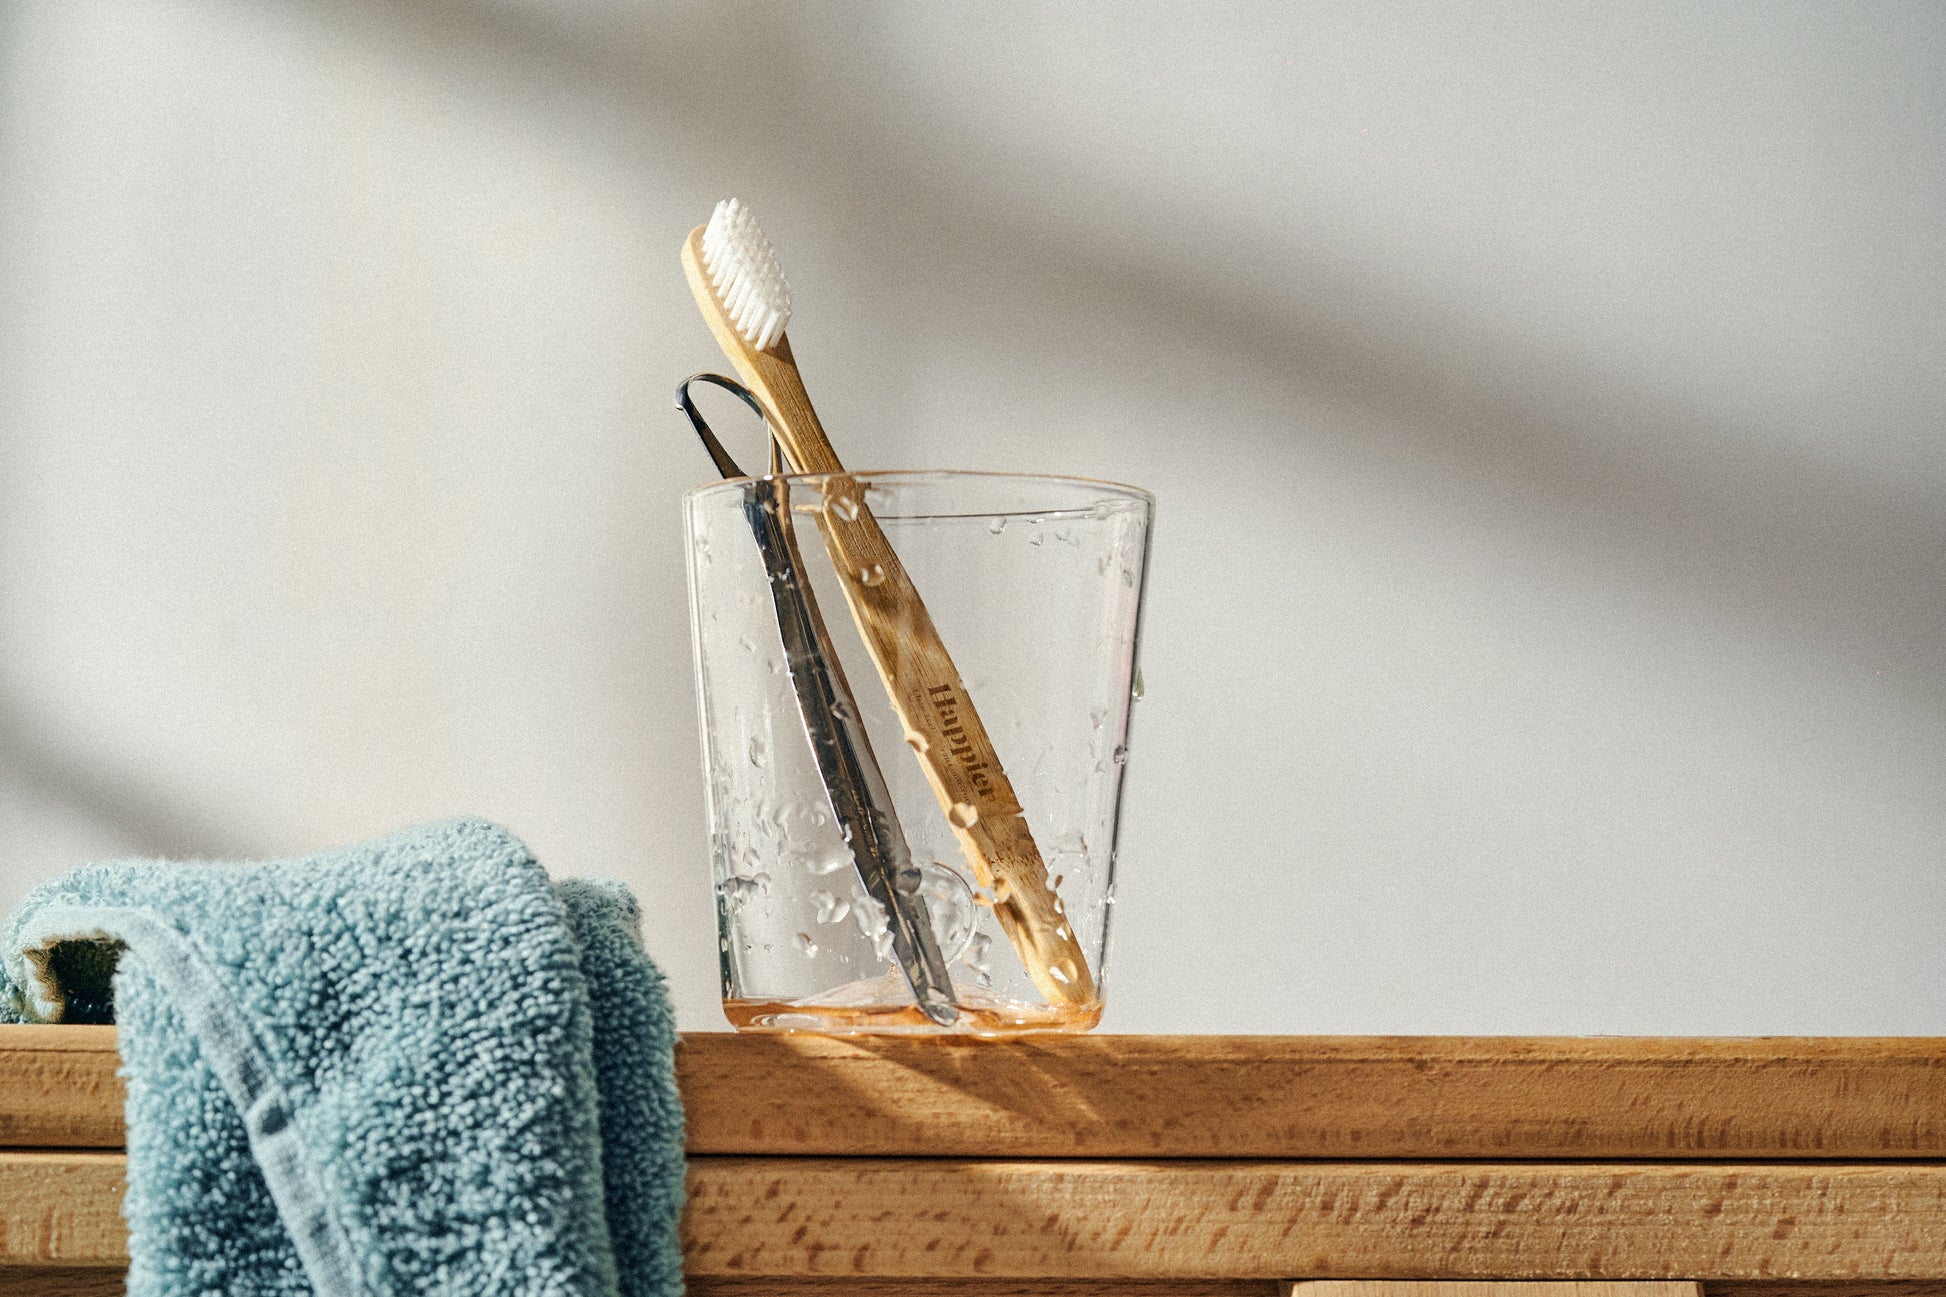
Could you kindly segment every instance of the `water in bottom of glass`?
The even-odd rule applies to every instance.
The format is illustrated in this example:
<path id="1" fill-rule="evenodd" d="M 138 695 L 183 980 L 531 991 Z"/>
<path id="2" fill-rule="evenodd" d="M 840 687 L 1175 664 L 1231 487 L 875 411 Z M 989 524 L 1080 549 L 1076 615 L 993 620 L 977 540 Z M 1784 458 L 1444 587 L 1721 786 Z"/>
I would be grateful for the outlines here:
<path id="1" fill-rule="evenodd" d="M 761 1000 L 725 998 L 723 1012 L 737 1030 L 814 1031 L 825 1033 L 940 1034 L 943 1028 L 920 1013 L 902 976 L 895 973 L 800 1001 Z M 1025 1032 L 1086 1032 L 1099 1023 L 1103 1008 L 1101 1001 L 1055 1005 L 1002 999 L 962 989 L 957 1001 L 961 1016 L 952 1031 L 972 1035 L 998 1035 Z"/>

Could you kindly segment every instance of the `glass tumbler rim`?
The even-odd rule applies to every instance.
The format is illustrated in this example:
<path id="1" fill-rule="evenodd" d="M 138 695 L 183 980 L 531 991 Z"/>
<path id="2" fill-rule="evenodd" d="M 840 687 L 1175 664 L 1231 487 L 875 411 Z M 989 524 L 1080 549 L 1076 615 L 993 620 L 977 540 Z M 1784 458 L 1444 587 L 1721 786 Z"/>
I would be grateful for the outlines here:
<path id="1" fill-rule="evenodd" d="M 1155 493 L 1131 484 L 1077 475 L 992 470 L 936 469 L 847 469 L 831 472 L 764 474 L 727 478 L 689 488 L 683 494 L 684 501 L 695 501 L 719 492 L 740 492 L 754 482 L 765 481 L 818 487 L 834 479 L 864 480 L 868 484 L 926 483 L 960 481 L 1043 483 L 1053 486 L 1084 488 L 1142 503 L 1152 514 L 1155 506 Z"/>

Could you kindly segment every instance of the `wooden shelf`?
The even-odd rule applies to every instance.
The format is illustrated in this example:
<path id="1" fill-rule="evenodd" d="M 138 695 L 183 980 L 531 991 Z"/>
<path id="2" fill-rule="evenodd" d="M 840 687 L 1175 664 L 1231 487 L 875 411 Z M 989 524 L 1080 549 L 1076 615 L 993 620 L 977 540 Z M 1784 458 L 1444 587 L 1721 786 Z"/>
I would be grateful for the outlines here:
<path id="1" fill-rule="evenodd" d="M 1946 1275 L 1946 1167 L 1772 1164 L 1617 1164 L 1051 1161 L 710 1156 L 691 1160 L 684 1230 L 685 1269 L 697 1276 L 1218 1279 L 1349 1275 L 1376 1278 L 1758 1279 L 1785 1274 L 1804 1281 L 1919 1280 Z M 0 1263 L 77 1266 L 125 1264 L 120 1155 L 106 1152 L 0 1152 Z"/>
<path id="2" fill-rule="evenodd" d="M 703 1034 L 684 1037 L 678 1056 L 691 1150 L 684 1254 L 698 1297 L 800 1297 L 814 1293 L 1003 1296 L 1269 1297 L 1280 1278 L 1706 1280 L 1708 1297 L 1946 1297 L 1946 1040 L 1053 1037 L 1001 1042 Z M 0 1287 L 13 1292 L 6 1267 L 39 1266 L 40 1292 L 90 1292 L 86 1268 L 122 1265 L 120 1093 L 112 1028 L 0 1027 Z"/>
<path id="3" fill-rule="evenodd" d="M 748 1155 L 1287 1159 L 1324 1158 L 1923 1160 L 1946 1158 L 1946 1039 L 1413 1038 L 1054 1036 L 1004 1042 L 697 1033 L 684 1036 L 677 1056 L 692 1155 Z M 0 1027 L 0 1147 L 121 1147 L 123 1137 L 113 1027 Z"/>

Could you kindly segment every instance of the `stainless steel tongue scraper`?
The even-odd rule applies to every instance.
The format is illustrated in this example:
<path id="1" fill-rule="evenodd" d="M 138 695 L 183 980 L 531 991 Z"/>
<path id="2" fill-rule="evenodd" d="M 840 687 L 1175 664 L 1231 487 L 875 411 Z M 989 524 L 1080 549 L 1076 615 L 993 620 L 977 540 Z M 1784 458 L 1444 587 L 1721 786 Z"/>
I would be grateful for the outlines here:
<path id="1" fill-rule="evenodd" d="M 865 890 L 884 910 L 893 952 L 922 1014 L 943 1027 L 958 1022 L 957 998 L 921 888 L 922 874 L 915 864 L 853 696 L 807 580 L 791 522 L 788 484 L 779 477 L 753 478 L 744 509 L 765 565 L 788 670 L 804 725 L 835 821 L 840 827 Z M 678 401 L 724 478 L 746 477 L 703 420 L 688 391 L 691 383 L 708 382 L 734 393 L 761 416 L 762 409 L 743 385 L 717 375 L 698 374 L 678 387 Z"/>

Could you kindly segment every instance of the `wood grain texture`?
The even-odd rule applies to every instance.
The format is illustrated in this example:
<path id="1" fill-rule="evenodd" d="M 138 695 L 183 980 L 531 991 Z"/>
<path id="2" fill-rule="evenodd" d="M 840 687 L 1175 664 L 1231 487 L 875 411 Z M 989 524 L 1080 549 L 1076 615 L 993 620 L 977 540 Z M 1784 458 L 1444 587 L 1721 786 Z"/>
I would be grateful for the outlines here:
<path id="1" fill-rule="evenodd" d="M 0 1266 L 38 1265 L 79 1267 L 126 1264 L 125 1228 L 120 1213 L 124 1182 L 124 1157 L 117 1153 L 89 1151 L 34 1152 L 0 1151 Z"/>
<path id="2" fill-rule="evenodd" d="M 692 1159 L 683 1229 L 686 1270 L 703 1278 L 1270 1280 L 1285 1277 L 1575 1279 L 1676 1278 L 1885 1282 L 1946 1279 L 1946 1165 L 1112 1162 L 977 1162 L 936 1159 L 713 1158 Z M 126 1262 L 120 1155 L 96 1152 L 0 1153 L 0 1265 L 111 1266 Z"/>
<path id="3" fill-rule="evenodd" d="M 1429 1038 L 1046 1036 L 1003 1041 L 696 1034 L 685 1036 L 677 1057 L 693 1153 L 995 1157 L 1472 1158 L 1935 1158 L 1946 1156 L 1946 1039 Z"/>
<path id="4" fill-rule="evenodd" d="M 1909 1280 L 1946 1278 L 1946 1166 L 1167 1162 L 1008 1162 L 929 1160 L 708 1158 L 692 1160 L 683 1254 L 697 1275 L 1013 1278 L 1227 1278 L 1332 1277 L 1490 1279 L 1793 1278 L 1827 1280 Z"/>
<path id="5" fill-rule="evenodd" d="M 119 1067 L 114 1027 L 80 1026 L 0 1025 L 0 1147 L 119 1147 L 123 1141 L 122 1116 L 124 1090 L 115 1070 Z"/>
<path id="6" fill-rule="evenodd" d="M 1282 1297 L 1291 1286 L 1289 1281 L 1257 1280 L 1175 1280 L 1153 1281 L 1118 1279 L 1018 1280 L 802 1278 L 731 1278 L 698 1276 L 687 1279 L 688 1297 Z M 1832 1283 L 1771 1281 L 1700 1284 L 1704 1297 L 1943 1297 L 1946 1283 Z M 1515 1287 L 1507 1281 L 1435 1281 L 1443 1288 L 1472 1293 L 1477 1284 L 1488 1282 Z M 1427 1281 L 1369 1281 L 1400 1289 L 1416 1288 Z M 1517 1290 L 1537 1286 L 1516 1280 Z M 1682 1291 L 1694 1291 L 1699 1285 L 1683 1283 Z M 1567 1285 L 1541 1281 L 1550 1289 Z"/>
<path id="7" fill-rule="evenodd" d="M 1284 1297 L 1289 1281 L 1255 1280 L 1036 1280 L 741 1278 L 699 1276 L 687 1279 L 689 1297 Z M 1946 1283 L 1831 1283 L 1772 1281 L 1701 1284 L 1704 1297 L 1943 1297 Z M 1425 1281 L 1375 1281 L 1390 1287 L 1409 1288 Z M 1443 1286 L 1468 1291 L 1465 1285 L 1476 1281 L 1437 1281 Z M 1684 1292 L 1697 1286 L 1684 1284 Z"/>
<path id="8" fill-rule="evenodd" d="M 1785 1280 L 1705 1282 L 1704 1297 L 1946 1297 L 1946 1279 L 1932 1281 L 1898 1282 L 1857 1281 L 1833 1283 L 1822 1283 Z"/>
<path id="9" fill-rule="evenodd" d="M 7 1297 L 123 1297 L 126 1291 L 124 1272 L 119 1268 L 22 1267 L 0 1266 L 0 1295 Z"/>
<path id="10" fill-rule="evenodd" d="M 685 1283 L 689 1297 L 1282 1297 L 1288 1284 L 1271 1280 L 1161 1281 L 1101 1280 L 890 1280 L 690 1277 Z M 119 1268 L 0 1267 L 0 1293 L 7 1297 L 122 1297 L 126 1291 L 124 1271 Z M 1775 1282 L 1762 1284 L 1704 1284 L 1705 1297 L 1940 1297 L 1946 1283 L 1870 1283 L 1836 1284 Z M 1404 1285 L 1417 1281 L 1378 1281 Z"/>
<path id="11" fill-rule="evenodd" d="M 1926 1159 L 1946 1157 L 1946 1041 L 1931 1039 L 1404 1038 L 1048 1036 L 1000 1041 L 695 1033 L 684 1036 L 676 1058 L 692 1153 L 989 1157 Z M 0 1146 L 116 1147 L 122 1142 L 122 1095 L 111 1028 L 0 1026 Z"/>
<path id="12" fill-rule="evenodd" d="M 691 1297 L 1281 1297 L 1284 1286 L 1273 1279 L 1061 1279 L 725 1279 L 718 1276 L 693 1276 L 684 1280 Z"/>
<path id="13" fill-rule="evenodd" d="M 995 916 L 1048 1004 L 1094 1006 L 1100 1002 L 1092 971 L 1067 920 L 1017 799 L 970 696 L 916 588 L 855 483 L 850 483 L 808 397 L 786 333 L 764 352 L 750 346 L 730 321 L 704 268 L 702 227 L 695 228 L 683 247 L 682 262 L 694 298 L 720 347 L 764 409 L 770 428 L 798 472 L 841 476 L 827 485 L 817 518 L 858 630 L 969 866 L 991 895 Z"/>
<path id="14" fill-rule="evenodd" d="M 1297 1280 L 1284 1285 L 1282 1297 L 1703 1297 L 1701 1284 L 1690 1281 L 1659 1280 L 1641 1281 L 1374 1280 L 1350 1279 L 1342 1280 Z"/>

